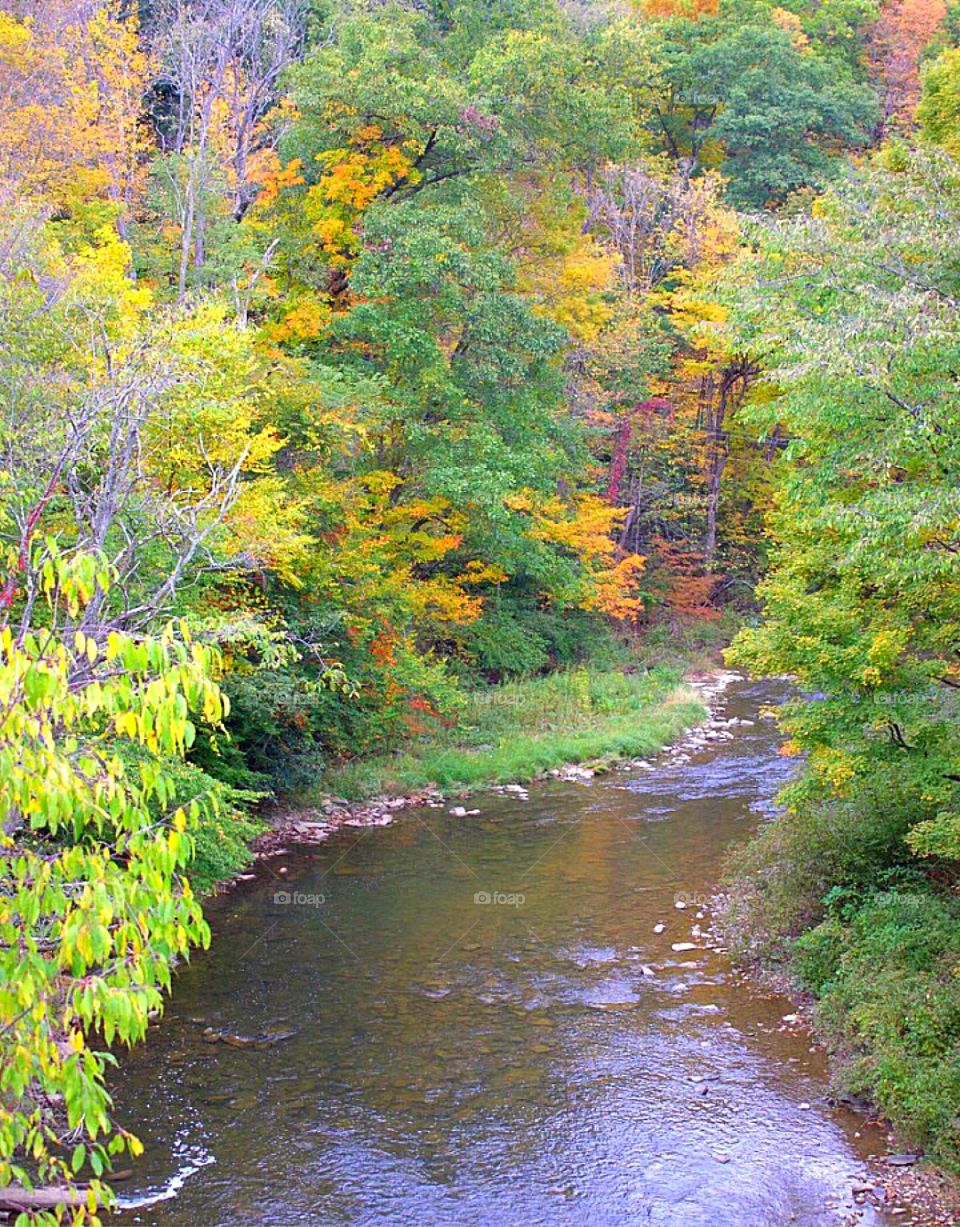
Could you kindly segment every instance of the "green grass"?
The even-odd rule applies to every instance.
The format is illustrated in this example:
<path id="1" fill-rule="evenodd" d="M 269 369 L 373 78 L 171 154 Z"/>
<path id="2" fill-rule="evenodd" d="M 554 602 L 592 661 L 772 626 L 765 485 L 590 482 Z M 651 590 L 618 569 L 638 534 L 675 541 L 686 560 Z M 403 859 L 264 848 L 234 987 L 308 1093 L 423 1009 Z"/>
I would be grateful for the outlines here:
<path id="1" fill-rule="evenodd" d="M 682 685 L 680 668 L 663 666 L 648 670 L 639 667 L 633 672 L 585 667 L 469 693 L 456 726 L 415 741 L 403 752 L 364 758 L 326 770 L 315 792 L 331 794 L 357 800 L 376 795 L 404 795 L 434 784 L 447 791 L 508 782 L 522 782 L 565 764 L 615 760 L 652 755 L 704 718 L 705 710 L 692 691 Z"/>

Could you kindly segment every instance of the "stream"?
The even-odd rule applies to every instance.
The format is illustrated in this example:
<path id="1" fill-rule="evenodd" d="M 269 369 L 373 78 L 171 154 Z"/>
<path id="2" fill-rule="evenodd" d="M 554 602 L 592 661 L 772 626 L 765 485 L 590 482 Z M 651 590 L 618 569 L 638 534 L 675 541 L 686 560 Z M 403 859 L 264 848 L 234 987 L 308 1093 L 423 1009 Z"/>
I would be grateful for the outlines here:
<path id="1" fill-rule="evenodd" d="M 850 1187 L 864 1178 L 866 1155 L 883 1150 L 883 1135 L 852 1114 L 828 1105 L 824 1057 L 794 1023 L 788 999 L 759 993 L 694 929 L 728 850 L 761 822 L 792 764 L 777 754 L 778 732 L 758 708 L 781 697 L 777 684 L 735 683 L 724 715 L 742 720 L 729 741 L 582 783 L 545 782 L 523 795 L 493 791 L 462 802 L 480 813 L 456 818 L 445 809 L 404 810 L 389 828 L 341 829 L 326 844 L 265 861 L 256 877 L 209 906 L 214 944 L 179 971 L 168 1013 L 143 1047 L 122 1056 L 112 1087 L 118 1118 L 146 1144 L 133 1176 L 118 1187 L 124 1209 L 113 1222 L 171 1227 L 284 1226 L 330 1224 L 651 1224 L 666 1227 L 804 1225 L 895 1222 L 869 1206 L 854 1207 Z M 246 1036 L 295 1034 L 265 1047 L 233 1047 L 207 1029 Z"/>

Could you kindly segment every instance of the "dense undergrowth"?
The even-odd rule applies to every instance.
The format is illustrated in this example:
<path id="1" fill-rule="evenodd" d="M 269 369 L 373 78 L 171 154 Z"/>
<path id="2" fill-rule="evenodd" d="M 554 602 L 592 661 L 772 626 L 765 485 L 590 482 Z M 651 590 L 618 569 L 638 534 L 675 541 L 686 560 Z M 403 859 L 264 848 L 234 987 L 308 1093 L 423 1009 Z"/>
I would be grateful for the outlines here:
<path id="1" fill-rule="evenodd" d="M 945 866 L 919 866 L 903 841 L 917 815 L 909 797 L 889 777 L 864 788 L 855 799 L 780 815 L 764 827 L 757 838 L 730 858 L 725 925 L 735 953 L 767 970 L 786 974 L 797 988 L 815 997 L 815 1025 L 834 1056 L 836 1090 L 856 1101 L 872 1102 L 895 1126 L 902 1144 L 925 1150 L 956 1175 L 960 1170 L 960 906 Z"/>

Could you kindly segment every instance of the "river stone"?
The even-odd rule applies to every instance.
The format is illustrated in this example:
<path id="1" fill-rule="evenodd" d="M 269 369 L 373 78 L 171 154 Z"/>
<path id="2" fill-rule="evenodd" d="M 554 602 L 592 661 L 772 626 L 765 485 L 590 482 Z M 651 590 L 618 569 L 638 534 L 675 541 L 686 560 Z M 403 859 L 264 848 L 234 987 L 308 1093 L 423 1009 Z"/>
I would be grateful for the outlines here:
<path id="1" fill-rule="evenodd" d="M 262 1049 L 267 1048 L 294 1037 L 298 1033 L 292 1029 L 288 1031 L 267 1032 L 254 1035 L 245 1035 L 237 1033 L 223 1032 L 215 1034 L 215 1038 L 232 1047 Z"/>

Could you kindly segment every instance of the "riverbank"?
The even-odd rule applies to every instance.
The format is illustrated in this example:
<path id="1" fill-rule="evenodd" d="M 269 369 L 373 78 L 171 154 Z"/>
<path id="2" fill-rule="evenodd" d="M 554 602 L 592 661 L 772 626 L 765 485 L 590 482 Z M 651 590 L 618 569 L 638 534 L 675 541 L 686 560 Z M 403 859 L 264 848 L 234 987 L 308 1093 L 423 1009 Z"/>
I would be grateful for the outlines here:
<path id="1" fill-rule="evenodd" d="M 641 769 L 531 787 L 528 800 L 511 788 L 481 793 L 462 806 L 481 813 L 459 818 L 450 795 L 442 809 L 413 811 L 380 830 L 340 830 L 319 848 L 299 848 L 262 866 L 256 878 L 211 909 L 212 950 L 182 969 L 173 1006 L 148 1051 L 127 1055 L 113 1085 L 119 1109 L 146 1143 L 123 1222 L 182 1224 L 303 1219 L 355 1223 L 359 1218 L 631 1223 L 680 1205 L 692 1220 L 733 1227 L 749 1222 L 835 1223 L 883 1139 L 830 1105 L 822 1060 L 803 1033 L 783 1030 L 789 1002 L 748 991 L 703 931 L 697 904 L 716 880 L 722 849 L 743 839 L 788 772 L 771 725 L 757 715 L 772 688 L 736 683 L 720 696 L 726 709 Z M 286 1044 L 260 1049 L 211 1042 L 214 1034 L 257 1036 L 297 1029 Z M 195 1171 L 153 1217 L 141 1200 L 173 1187 L 186 1163 Z"/>
<path id="2" fill-rule="evenodd" d="M 831 1050 L 828 1037 L 818 1022 L 815 997 L 787 973 L 755 961 L 747 963 L 740 959 L 740 973 L 745 984 L 787 999 L 793 1004 L 793 1011 L 782 1020 L 782 1030 L 809 1037 L 812 1052 L 824 1052 L 830 1072 L 831 1103 L 851 1111 L 863 1119 L 864 1126 L 883 1128 L 887 1153 L 874 1155 L 868 1161 L 870 1179 L 852 1184 L 851 1197 L 856 1208 L 868 1207 L 883 1211 L 905 1227 L 956 1227 L 960 1222 L 960 1185 L 956 1178 L 904 1141 L 874 1103 L 844 1092 L 844 1061 L 850 1058 Z M 723 894 L 714 896 L 711 912 L 713 919 L 708 930 L 717 944 L 728 949 L 731 941 L 736 945 L 736 935 L 724 926 L 723 914 L 730 901 Z M 843 1221 L 851 1223 L 859 1220 L 855 1217 Z"/>
<path id="3" fill-rule="evenodd" d="M 850 802 L 858 821 L 827 806 L 806 806 L 775 816 L 727 860 L 723 889 L 714 912 L 720 937 L 747 974 L 795 1001 L 797 1019 L 827 1053 L 836 1099 L 884 1126 L 892 1153 L 874 1162 L 873 1175 L 884 1205 L 918 1227 L 940 1227 L 960 1223 L 957 1138 L 958 1068 L 956 1061 L 960 916 L 949 885 L 907 861 L 902 837 L 909 828 L 909 809 L 873 788 Z"/>
<path id="4" fill-rule="evenodd" d="M 278 806 L 266 815 L 267 828 L 253 844 L 257 858 L 275 855 L 287 842 L 323 842 L 338 826 L 386 826 L 396 812 L 412 806 L 449 807 L 453 814 L 469 815 L 469 796 L 480 789 L 509 791 L 521 796 L 532 781 L 552 778 L 586 781 L 606 772 L 632 768 L 669 749 L 676 753 L 691 751 L 727 735 L 718 714 L 722 693 L 738 675 L 722 668 L 683 671 L 674 664 L 646 669 L 635 665 L 631 671 L 580 669 L 504 686 L 474 696 L 459 726 L 441 738 L 427 739 L 401 754 L 374 756 L 340 768 L 324 777 L 323 787 L 292 805 Z"/>

